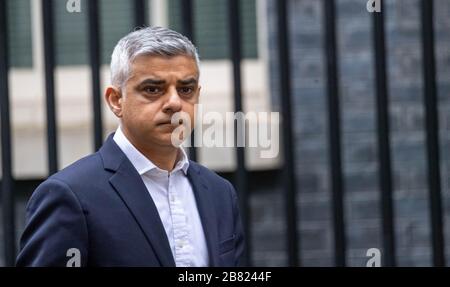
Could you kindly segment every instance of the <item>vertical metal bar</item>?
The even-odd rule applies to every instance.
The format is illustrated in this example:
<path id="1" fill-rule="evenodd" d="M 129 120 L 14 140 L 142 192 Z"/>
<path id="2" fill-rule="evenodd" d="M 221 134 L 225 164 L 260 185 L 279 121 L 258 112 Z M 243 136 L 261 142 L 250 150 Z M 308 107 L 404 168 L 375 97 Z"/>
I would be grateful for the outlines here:
<path id="1" fill-rule="evenodd" d="M 374 55 L 376 79 L 377 124 L 378 149 L 379 165 L 379 179 L 381 191 L 382 231 L 383 229 L 383 254 L 384 266 L 396 266 L 395 245 L 394 218 L 392 196 L 392 174 L 391 161 L 390 140 L 389 113 L 388 86 L 388 81 L 386 75 L 386 57 L 385 34 L 384 11 L 383 6 L 381 6 L 381 12 L 373 13 L 373 38 L 375 49 Z"/>
<path id="2" fill-rule="evenodd" d="M 192 43 L 195 43 L 194 32 L 194 16 L 193 1 L 191 0 L 183 0 L 181 4 L 183 5 L 181 6 L 182 12 L 182 25 L 183 33 L 186 37 L 190 39 Z M 189 149 L 189 158 L 194 161 L 198 160 L 197 159 L 197 151 L 195 145 L 195 140 L 194 133 L 192 133 L 191 136 L 191 146 Z"/>
<path id="3" fill-rule="evenodd" d="M 102 116 L 100 83 L 100 57 L 99 24 L 99 6 L 98 0 L 88 0 L 88 18 L 89 48 L 89 53 L 92 85 L 91 88 L 93 104 L 94 144 L 95 151 L 101 147 L 103 140 Z"/>
<path id="4" fill-rule="evenodd" d="M 49 174 L 57 172 L 58 168 L 57 145 L 57 133 L 55 109 L 55 95 L 54 72 L 55 62 L 54 57 L 55 53 L 54 44 L 53 15 L 53 0 L 42 0 L 43 29 L 44 45 L 45 78 L 46 96 L 47 133 L 48 164 Z"/>
<path id="5" fill-rule="evenodd" d="M 9 67 L 8 58 L 8 52 L 7 5 L 6 0 L 0 0 L 0 111 L 1 123 L 2 165 L 2 177 L 1 181 L 3 226 L 5 266 L 14 266 L 16 249 L 15 238 L 15 202 L 13 190 L 12 165 L 11 128 L 10 124 L 9 101 L 8 72 Z"/>
<path id="6" fill-rule="evenodd" d="M 336 36 L 336 21 L 335 0 L 324 0 L 325 33 L 326 53 L 327 79 L 328 107 L 329 137 L 330 159 L 331 176 L 333 211 L 334 234 L 335 266 L 346 266 L 346 247 L 344 217 L 342 173 L 341 146 L 340 113 L 338 75 L 337 51 Z"/>
<path id="7" fill-rule="evenodd" d="M 193 1 L 191 0 L 182 0 L 181 6 L 182 12 L 182 24 L 183 34 L 187 37 L 193 42 L 194 42 L 194 34 L 193 25 L 194 21 L 193 6 Z"/>
<path id="8" fill-rule="evenodd" d="M 243 112 L 242 101 L 241 66 L 241 61 L 242 57 L 241 52 L 240 16 L 239 4 L 238 0 L 228 0 L 228 16 L 230 48 L 233 75 L 234 107 L 235 113 Z M 243 223 L 246 236 L 246 265 L 251 265 L 251 245 L 249 234 L 250 236 L 250 212 L 248 196 L 248 191 L 247 172 L 245 164 L 245 156 L 244 147 L 239 147 L 237 144 L 236 151 L 237 169 L 235 173 L 240 202 L 240 209 L 243 215 Z M 242 122 L 238 123 L 239 119 L 235 123 L 235 138 L 238 139 L 238 132 L 237 125 L 245 126 L 245 119 L 242 119 Z M 240 135 L 244 137 L 245 139 L 245 135 Z"/>
<path id="9" fill-rule="evenodd" d="M 134 0 L 134 11 L 135 27 L 143 27 L 147 25 L 146 14 L 146 9 L 145 0 Z"/>
<path id="10" fill-rule="evenodd" d="M 293 121 L 291 99 L 291 79 L 289 39 L 287 4 L 287 0 L 276 0 L 277 10 L 277 23 L 278 45 L 280 88 L 281 111 L 283 116 L 282 125 L 283 134 L 284 172 L 283 176 L 285 200 L 287 228 L 287 240 L 288 262 L 289 266 L 299 266 L 299 249 L 300 244 L 297 229 L 296 180 L 296 175 L 294 161 L 295 157 L 292 121 Z"/>
<path id="11" fill-rule="evenodd" d="M 428 172 L 428 178 L 430 202 L 432 240 L 433 248 L 433 262 L 435 266 L 445 266 L 445 259 L 442 206 L 439 152 L 439 130 L 437 100 L 436 73 L 434 43 L 433 12 L 433 0 L 421 0 L 422 32 L 422 40 L 424 88 L 424 99 L 426 123 L 426 136 Z"/>

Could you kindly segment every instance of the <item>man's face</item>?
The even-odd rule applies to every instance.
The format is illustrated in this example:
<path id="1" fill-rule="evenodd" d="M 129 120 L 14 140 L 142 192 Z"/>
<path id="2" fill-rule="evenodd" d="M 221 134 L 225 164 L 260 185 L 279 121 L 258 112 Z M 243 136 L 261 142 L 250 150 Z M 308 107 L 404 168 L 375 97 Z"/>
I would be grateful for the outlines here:
<path id="1" fill-rule="evenodd" d="M 184 112 L 189 115 L 191 126 L 193 128 L 194 106 L 198 103 L 200 87 L 199 82 L 199 72 L 195 60 L 188 56 L 163 57 L 150 55 L 137 57 L 131 67 L 131 76 L 124 88 L 125 95 L 120 99 L 121 113 L 114 113 L 121 118 L 123 128 L 125 133 L 133 139 L 135 143 L 143 147 L 156 145 L 163 146 L 172 146 L 171 134 L 177 126 L 170 123 L 173 113 Z"/>

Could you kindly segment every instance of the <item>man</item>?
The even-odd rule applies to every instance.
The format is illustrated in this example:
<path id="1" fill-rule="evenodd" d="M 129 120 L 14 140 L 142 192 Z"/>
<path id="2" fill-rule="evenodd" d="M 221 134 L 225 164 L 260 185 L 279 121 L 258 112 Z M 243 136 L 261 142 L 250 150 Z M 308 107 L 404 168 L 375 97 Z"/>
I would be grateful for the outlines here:
<path id="1" fill-rule="evenodd" d="M 120 119 L 120 125 L 114 134 L 110 135 L 99 151 L 78 161 L 50 177 L 35 190 L 27 206 L 27 223 L 21 239 L 21 250 L 17 259 L 17 266 L 239 266 L 242 262 L 244 241 L 236 194 L 231 184 L 208 169 L 188 159 L 184 150 L 173 144 L 172 135 L 182 121 L 173 123 L 172 118 L 177 114 L 186 113 L 193 127 L 194 105 L 198 103 L 200 90 L 199 79 L 199 58 L 196 49 L 187 38 L 174 31 L 158 27 L 148 27 L 131 33 L 120 40 L 113 51 L 111 63 L 111 75 L 112 85 L 106 89 L 105 98 L 110 110 Z"/>

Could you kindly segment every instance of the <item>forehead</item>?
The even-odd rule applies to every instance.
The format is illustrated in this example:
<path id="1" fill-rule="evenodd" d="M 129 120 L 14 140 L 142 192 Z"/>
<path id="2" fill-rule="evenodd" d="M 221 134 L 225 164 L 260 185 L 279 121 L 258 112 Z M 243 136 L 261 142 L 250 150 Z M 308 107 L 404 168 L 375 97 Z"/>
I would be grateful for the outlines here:
<path id="1" fill-rule="evenodd" d="M 171 57 L 168 57 L 156 55 L 143 55 L 136 58 L 131 65 L 131 78 L 153 77 L 164 78 L 170 76 L 174 76 L 178 78 L 194 77 L 198 78 L 199 71 L 196 62 L 192 57 L 184 55 L 179 55 Z"/>

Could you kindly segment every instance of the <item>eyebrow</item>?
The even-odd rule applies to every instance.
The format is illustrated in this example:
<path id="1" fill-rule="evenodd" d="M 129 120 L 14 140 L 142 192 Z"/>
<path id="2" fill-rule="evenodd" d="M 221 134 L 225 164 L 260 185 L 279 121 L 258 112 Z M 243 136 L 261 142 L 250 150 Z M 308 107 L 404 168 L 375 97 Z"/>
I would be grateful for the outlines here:
<path id="1" fill-rule="evenodd" d="M 167 82 L 165 80 L 159 79 L 155 79 L 149 78 L 142 81 L 142 82 L 137 85 L 140 87 L 141 87 L 145 85 L 163 85 Z M 190 77 L 190 78 L 182 80 L 177 80 L 178 84 L 185 85 L 195 84 L 198 82 L 196 78 L 194 77 Z"/>
<path id="2" fill-rule="evenodd" d="M 145 79 L 145 80 L 141 82 L 138 86 L 149 85 L 162 85 L 166 83 L 166 81 L 165 80 L 155 79 Z"/>
<path id="3" fill-rule="evenodd" d="M 178 80 L 178 83 L 182 85 L 186 85 L 195 84 L 197 83 L 197 79 L 193 77 L 183 80 Z"/>

